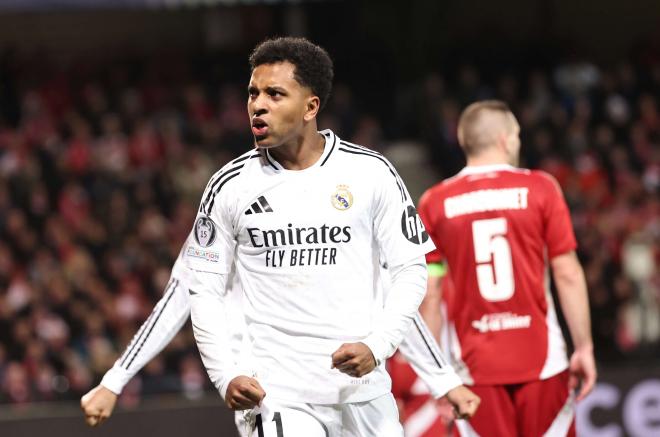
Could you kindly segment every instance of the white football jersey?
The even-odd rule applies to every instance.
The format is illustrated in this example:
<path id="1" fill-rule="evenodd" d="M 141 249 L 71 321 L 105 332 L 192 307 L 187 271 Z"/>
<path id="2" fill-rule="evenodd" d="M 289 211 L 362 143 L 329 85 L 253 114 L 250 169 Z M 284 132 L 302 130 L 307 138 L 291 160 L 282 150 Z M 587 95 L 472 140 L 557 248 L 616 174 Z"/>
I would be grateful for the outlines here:
<path id="1" fill-rule="evenodd" d="M 252 150 L 231 162 L 213 176 L 204 193 L 193 231 L 194 240 L 185 251 L 186 260 L 192 270 L 228 275 L 233 265 L 239 278 L 248 338 L 251 369 L 269 396 L 293 401 L 326 404 L 367 401 L 390 391 L 391 383 L 383 364 L 363 378 L 353 378 L 331 368 L 331 355 L 342 343 L 362 341 L 373 332 L 377 315 L 382 312 L 382 287 L 378 287 L 379 256 L 390 266 L 400 266 L 434 249 L 404 185 L 390 163 L 379 153 L 340 140 L 332 131 L 321 132 L 326 141 L 323 154 L 314 166 L 298 171 L 285 170 L 266 150 Z"/>

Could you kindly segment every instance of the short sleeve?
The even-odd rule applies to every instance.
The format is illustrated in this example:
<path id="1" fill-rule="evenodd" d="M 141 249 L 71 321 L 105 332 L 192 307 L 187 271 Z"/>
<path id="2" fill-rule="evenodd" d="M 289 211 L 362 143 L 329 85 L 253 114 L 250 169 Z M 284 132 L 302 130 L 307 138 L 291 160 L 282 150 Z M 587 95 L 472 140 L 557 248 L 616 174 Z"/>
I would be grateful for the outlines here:
<path id="1" fill-rule="evenodd" d="M 219 195 L 210 203 L 208 193 L 203 194 L 202 201 L 183 255 L 187 265 L 191 270 L 222 274 L 226 274 L 230 272 L 236 242 L 234 237 L 233 226 L 228 209 L 228 197 Z"/>
<path id="2" fill-rule="evenodd" d="M 434 246 L 410 197 L 403 182 L 397 175 L 393 176 L 388 173 L 379 180 L 375 193 L 374 206 L 374 233 L 381 253 L 388 265 L 393 266 L 401 265 L 417 257 L 422 256 L 433 250 Z"/>
<path id="3" fill-rule="evenodd" d="M 441 251 L 441 242 L 439 241 L 435 232 L 435 227 L 432 213 L 434 205 L 433 202 L 433 196 L 431 191 L 426 191 L 419 200 L 419 213 L 421 220 L 424 225 L 426 230 L 435 246 L 435 249 L 426 254 L 426 260 L 428 264 L 437 264 L 442 262 L 446 259 Z"/>
<path id="4" fill-rule="evenodd" d="M 571 221 L 569 210 L 560 187 L 556 180 L 548 175 L 544 175 L 546 182 L 546 200 L 543 204 L 544 233 L 544 237 L 548 250 L 549 259 L 576 249 L 577 245 Z"/>

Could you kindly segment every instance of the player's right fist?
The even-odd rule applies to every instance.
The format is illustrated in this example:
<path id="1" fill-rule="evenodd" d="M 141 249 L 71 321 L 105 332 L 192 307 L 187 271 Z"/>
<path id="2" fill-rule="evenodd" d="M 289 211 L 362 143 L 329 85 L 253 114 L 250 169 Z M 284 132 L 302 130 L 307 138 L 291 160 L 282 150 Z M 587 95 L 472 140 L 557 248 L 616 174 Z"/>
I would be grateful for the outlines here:
<path id="1" fill-rule="evenodd" d="M 478 395 L 477 395 L 466 387 L 462 385 L 449 391 L 446 396 L 447 398 L 454 408 L 454 413 L 457 419 L 468 419 L 474 416 L 478 408 L 481 401 Z"/>
<path id="2" fill-rule="evenodd" d="M 231 380 L 227 388 L 225 396 L 225 403 L 231 410 L 242 410 L 251 409 L 260 405 L 266 394 L 265 392 L 256 379 L 246 376 L 238 376 Z"/>
<path id="3" fill-rule="evenodd" d="M 80 404 L 85 416 L 86 423 L 93 427 L 99 425 L 109 417 L 111 416 L 117 400 L 117 395 L 100 384 L 84 395 L 82 396 Z"/>

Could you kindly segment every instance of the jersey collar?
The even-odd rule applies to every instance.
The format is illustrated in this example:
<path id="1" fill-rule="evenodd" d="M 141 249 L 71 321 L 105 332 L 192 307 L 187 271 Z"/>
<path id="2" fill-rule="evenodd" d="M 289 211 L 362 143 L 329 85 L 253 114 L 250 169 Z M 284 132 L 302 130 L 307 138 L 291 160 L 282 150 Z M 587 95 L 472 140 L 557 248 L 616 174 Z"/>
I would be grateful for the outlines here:
<path id="1" fill-rule="evenodd" d="M 269 165 L 279 171 L 298 173 L 304 172 L 325 165 L 328 159 L 333 152 L 340 139 L 329 129 L 318 132 L 325 138 L 325 143 L 323 152 L 320 158 L 311 166 L 303 170 L 287 170 L 270 154 L 268 149 L 265 149 L 265 156 Z"/>
<path id="2" fill-rule="evenodd" d="M 463 175 L 481 174 L 486 173 L 498 171 L 509 170 L 516 170 L 517 168 L 509 164 L 490 164 L 492 165 L 468 166 L 464 167 L 458 174 L 462 176 Z"/>

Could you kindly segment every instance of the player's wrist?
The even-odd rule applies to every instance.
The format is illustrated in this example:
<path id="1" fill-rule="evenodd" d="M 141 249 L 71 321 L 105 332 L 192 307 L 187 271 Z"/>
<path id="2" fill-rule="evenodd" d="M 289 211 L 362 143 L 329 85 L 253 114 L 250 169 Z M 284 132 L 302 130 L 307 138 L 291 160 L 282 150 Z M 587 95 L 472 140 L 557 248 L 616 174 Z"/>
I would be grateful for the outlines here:
<path id="1" fill-rule="evenodd" d="M 360 341 L 369 348 L 374 359 L 377 368 L 382 362 L 388 358 L 386 351 L 386 345 L 384 341 L 372 335 Z"/>
<path id="2" fill-rule="evenodd" d="M 579 341 L 575 341 L 573 342 L 573 346 L 576 351 L 580 351 L 593 352 L 594 348 L 594 344 L 590 337 L 589 338 Z"/>
<path id="3" fill-rule="evenodd" d="M 222 378 L 220 386 L 216 387 L 220 394 L 223 399 L 227 399 L 226 398 L 227 391 L 229 386 L 233 380 L 240 376 L 249 376 L 244 374 L 246 372 L 242 372 L 237 369 L 232 369 Z"/>
<path id="4" fill-rule="evenodd" d="M 362 342 L 358 342 L 361 344 L 365 346 L 368 350 L 374 365 L 374 367 L 378 367 L 380 365 L 380 361 L 376 358 L 373 352 L 366 343 Z"/>
<path id="5" fill-rule="evenodd" d="M 582 354 L 587 353 L 592 354 L 593 352 L 593 343 L 591 341 L 578 345 L 575 346 L 575 352 L 581 353 Z"/>
<path id="6" fill-rule="evenodd" d="M 114 366 L 106 372 L 101 381 L 100 385 L 107 389 L 116 395 L 120 395 L 125 385 L 126 385 L 133 375 L 133 374 L 127 372 L 120 367 Z"/>
<path id="7" fill-rule="evenodd" d="M 429 385 L 429 389 L 433 398 L 438 399 L 448 395 L 449 392 L 455 389 L 464 385 L 460 377 L 452 370 L 444 374 L 435 378 L 432 383 L 426 383 Z"/>
<path id="8" fill-rule="evenodd" d="M 118 397 L 121 393 L 123 388 L 124 387 L 118 384 L 109 383 L 108 381 L 103 381 L 98 385 L 101 387 L 109 391 Z"/>

